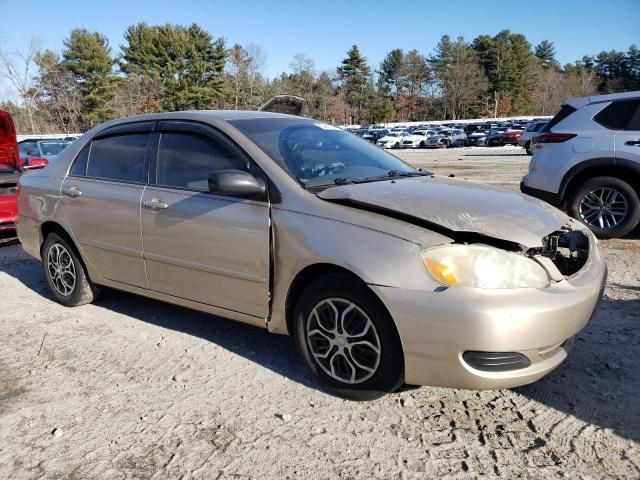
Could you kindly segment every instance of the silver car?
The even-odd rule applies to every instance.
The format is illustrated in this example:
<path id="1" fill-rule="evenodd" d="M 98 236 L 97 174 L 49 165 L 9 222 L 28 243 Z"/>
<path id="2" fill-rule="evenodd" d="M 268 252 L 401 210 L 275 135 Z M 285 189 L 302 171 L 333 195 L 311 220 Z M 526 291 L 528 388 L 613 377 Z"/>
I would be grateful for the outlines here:
<path id="1" fill-rule="evenodd" d="M 521 191 L 567 210 L 571 216 L 584 223 L 600 238 L 613 238 L 627 235 L 640 225 L 640 90 L 620 93 L 568 99 L 554 118 L 543 127 L 531 141 L 532 156 L 528 173 L 521 181 Z"/>
<path id="2" fill-rule="evenodd" d="M 544 203 L 518 193 L 450 178 L 440 178 L 416 169 L 371 144 L 337 128 L 310 119 L 266 112 L 200 112 L 143 115 L 98 125 L 64 150 L 55 163 L 21 178 L 17 227 L 24 250 L 42 260 L 44 275 L 55 300 L 71 308 L 94 301 L 102 287 L 115 288 L 252 324 L 279 334 L 293 334 L 303 359 L 319 382 L 332 392 L 351 398 L 374 398 L 405 383 L 479 389 L 506 388 L 533 382 L 550 372 L 566 358 L 572 338 L 587 324 L 597 304 L 607 274 L 593 236 L 583 225 Z"/>

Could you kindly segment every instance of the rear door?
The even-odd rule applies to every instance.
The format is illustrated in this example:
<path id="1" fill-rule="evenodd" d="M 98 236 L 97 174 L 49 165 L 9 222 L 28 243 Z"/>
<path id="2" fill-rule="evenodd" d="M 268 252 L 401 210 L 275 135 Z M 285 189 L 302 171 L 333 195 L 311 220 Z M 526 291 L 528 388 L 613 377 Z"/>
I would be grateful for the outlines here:
<path id="1" fill-rule="evenodd" d="M 238 146 L 212 127 L 186 121 L 165 121 L 159 123 L 156 136 L 157 152 L 153 156 L 150 169 L 150 184 L 145 191 L 142 201 L 142 227 L 146 268 L 151 290 L 249 315 L 256 318 L 255 324 L 263 326 L 268 313 L 269 293 L 269 205 L 266 199 L 250 199 L 213 194 L 208 192 L 208 175 L 218 170 L 238 169 L 248 171 L 257 176 L 264 176 Z"/>
<path id="2" fill-rule="evenodd" d="M 62 207 L 74 237 L 89 261 L 103 277 L 118 282 L 148 289 L 142 250 L 142 242 L 140 220 L 140 204 L 147 177 L 147 167 L 148 149 L 154 122 L 140 122 L 116 127 L 96 137 L 86 145 L 75 160 L 62 186 Z"/>

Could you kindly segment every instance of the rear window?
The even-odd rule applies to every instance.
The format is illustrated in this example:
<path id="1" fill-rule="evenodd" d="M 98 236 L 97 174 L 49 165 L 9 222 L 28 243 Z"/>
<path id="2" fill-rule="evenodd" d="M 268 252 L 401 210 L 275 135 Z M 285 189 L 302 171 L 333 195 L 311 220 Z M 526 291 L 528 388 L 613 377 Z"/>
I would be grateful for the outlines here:
<path id="1" fill-rule="evenodd" d="M 615 101 L 611 103 L 598 113 L 594 118 L 595 121 L 606 128 L 614 130 L 640 130 L 640 100 L 626 100 L 622 101 Z"/>
<path id="2" fill-rule="evenodd" d="M 116 135 L 109 137 L 93 140 L 90 151 L 89 159 L 86 176 L 110 180 L 141 183 L 143 178 L 144 165 L 149 135 L 145 134 Z"/>
<path id="3" fill-rule="evenodd" d="M 576 111 L 576 109 L 569 105 L 563 105 L 560 111 L 554 116 L 552 120 L 548 122 L 542 130 L 541 128 L 541 132 L 545 132 L 550 130 L 556 125 L 563 120 Z"/>

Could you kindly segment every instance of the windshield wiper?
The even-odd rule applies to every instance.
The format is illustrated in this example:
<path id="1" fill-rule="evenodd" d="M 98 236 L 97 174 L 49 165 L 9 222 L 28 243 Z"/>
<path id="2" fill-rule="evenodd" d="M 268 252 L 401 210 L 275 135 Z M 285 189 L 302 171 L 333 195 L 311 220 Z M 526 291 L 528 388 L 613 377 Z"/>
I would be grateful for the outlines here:
<path id="1" fill-rule="evenodd" d="M 359 179 L 345 178 L 343 177 L 335 178 L 332 183 L 328 183 L 309 185 L 305 185 L 305 189 L 325 188 L 342 185 L 355 184 L 384 180 L 396 177 L 410 177 L 431 175 L 429 173 L 419 169 L 415 171 L 406 172 L 398 170 L 391 170 L 385 174 L 377 176 L 372 176 Z"/>
<path id="2" fill-rule="evenodd" d="M 396 170 L 391 170 L 385 174 L 377 176 L 366 177 L 366 178 L 357 181 L 357 183 L 368 182 L 372 181 L 385 180 L 396 177 L 408 177 L 425 176 L 429 174 L 421 170 L 409 172 L 407 172 Z"/>

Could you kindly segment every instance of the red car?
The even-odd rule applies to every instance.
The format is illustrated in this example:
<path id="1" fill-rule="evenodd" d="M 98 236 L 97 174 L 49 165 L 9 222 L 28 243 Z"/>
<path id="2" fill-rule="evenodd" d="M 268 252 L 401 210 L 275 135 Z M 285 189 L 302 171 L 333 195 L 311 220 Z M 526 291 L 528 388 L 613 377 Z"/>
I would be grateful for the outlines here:
<path id="1" fill-rule="evenodd" d="M 501 134 L 500 139 L 500 143 L 504 145 L 507 144 L 511 144 L 518 145 L 518 141 L 519 141 L 522 135 L 522 130 L 509 129 Z"/>
<path id="2" fill-rule="evenodd" d="M 0 110 L 0 244 L 16 240 L 15 221 L 17 214 L 17 194 L 19 177 L 23 172 L 38 168 L 42 168 L 48 164 L 47 159 L 37 158 L 22 159 L 19 157 L 15 127 L 12 119 L 8 112 Z"/>

